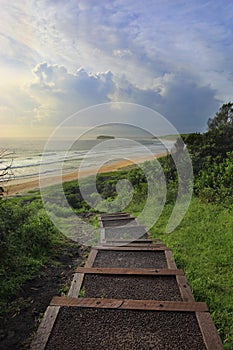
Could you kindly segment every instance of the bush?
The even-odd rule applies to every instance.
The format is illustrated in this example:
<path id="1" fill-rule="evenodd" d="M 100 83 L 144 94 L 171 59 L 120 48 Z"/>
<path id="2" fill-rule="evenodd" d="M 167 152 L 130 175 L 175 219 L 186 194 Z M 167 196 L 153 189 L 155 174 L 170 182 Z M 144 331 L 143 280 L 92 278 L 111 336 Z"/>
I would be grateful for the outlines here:
<path id="1" fill-rule="evenodd" d="M 205 168 L 199 171 L 199 173 L 196 177 L 195 182 L 195 193 L 200 196 L 203 201 L 210 202 L 217 202 L 221 203 L 226 201 L 228 205 L 233 202 L 233 152 L 228 152 L 225 158 L 221 162 L 221 163 L 210 161 L 210 158 L 206 159 Z"/>
<path id="2" fill-rule="evenodd" d="M 6 201 L 0 201 L 0 282 L 1 286 L 0 293 L 0 298 L 3 305 L 15 294 L 22 283 L 34 275 L 48 258 L 53 244 L 59 235 L 56 229 L 49 220 L 44 209 L 40 201 L 36 201 L 29 203 L 23 205 L 22 201 L 16 202 L 11 199 Z"/>

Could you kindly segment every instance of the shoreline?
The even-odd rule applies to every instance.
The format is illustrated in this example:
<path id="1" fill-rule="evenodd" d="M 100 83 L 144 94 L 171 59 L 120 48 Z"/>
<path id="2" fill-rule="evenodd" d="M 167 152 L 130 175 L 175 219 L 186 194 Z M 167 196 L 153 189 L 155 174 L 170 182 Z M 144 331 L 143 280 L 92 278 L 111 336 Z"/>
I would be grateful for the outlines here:
<path id="1" fill-rule="evenodd" d="M 28 192 L 29 191 L 40 189 L 41 186 L 39 176 L 28 179 L 14 180 L 9 181 L 4 187 L 5 189 L 5 196 L 9 196 L 20 195 Z M 154 155 L 150 157 L 146 157 L 136 158 L 132 160 L 121 160 L 102 166 L 98 171 L 98 173 L 104 173 L 113 171 L 117 171 L 125 167 L 136 164 L 142 163 L 145 161 L 159 158 L 168 154 L 166 153 L 159 153 L 161 154 Z M 60 182 L 60 176 L 54 175 L 55 176 L 44 177 L 42 181 L 43 187 L 47 187 L 56 184 Z M 78 171 L 73 171 L 73 172 L 62 174 L 62 182 L 67 182 L 75 180 L 78 178 Z M 96 169 L 93 168 L 88 170 L 80 172 L 79 176 L 83 177 L 87 177 L 96 173 Z"/>

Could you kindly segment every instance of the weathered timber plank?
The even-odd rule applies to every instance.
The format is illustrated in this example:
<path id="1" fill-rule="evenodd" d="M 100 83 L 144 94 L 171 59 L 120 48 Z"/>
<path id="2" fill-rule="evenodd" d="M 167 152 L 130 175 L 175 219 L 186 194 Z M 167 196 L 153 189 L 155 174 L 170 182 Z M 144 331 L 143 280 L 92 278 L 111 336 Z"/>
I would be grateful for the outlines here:
<path id="1" fill-rule="evenodd" d="M 155 244 L 151 244 L 147 246 L 95 246 L 94 249 L 99 250 L 110 250 L 117 251 L 115 250 L 124 251 L 170 251 L 170 249 L 168 247 L 164 246 L 159 246 Z M 175 268 L 177 267 L 172 267 Z"/>
<path id="2" fill-rule="evenodd" d="M 179 269 L 145 269 L 139 268 L 135 269 L 129 268 L 84 268 L 80 267 L 75 270 L 77 273 L 84 274 L 109 274 L 136 275 L 163 275 L 167 276 L 168 275 L 180 275 L 182 278 L 184 274 L 183 270 Z M 184 280 L 181 280 L 183 284 L 184 284 Z"/>
<path id="3" fill-rule="evenodd" d="M 156 242 L 156 244 L 160 244 L 162 243 L 158 243 L 156 240 L 150 239 L 137 239 L 133 240 L 117 239 L 107 239 L 105 242 L 105 244 L 113 244 L 122 243 L 126 244 L 135 243 L 148 243 L 150 244 Z"/>
<path id="4" fill-rule="evenodd" d="M 223 350 L 224 348 L 219 335 L 211 317 L 209 313 L 200 312 L 196 312 L 196 315 L 200 329 L 202 333 L 203 337 L 207 350 Z"/>
<path id="5" fill-rule="evenodd" d="M 31 344 L 30 350 L 44 350 L 46 346 L 46 344 L 52 331 L 56 318 L 59 312 L 60 308 L 59 306 L 51 306 L 50 304 L 46 310 L 41 323 L 39 327 L 36 335 Z"/>
<path id="6" fill-rule="evenodd" d="M 165 250 L 165 255 L 167 260 L 168 268 L 175 269 L 177 268 L 176 264 L 173 257 L 172 252 L 168 247 L 166 251 Z"/>
<path id="7" fill-rule="evenodd" d="M 126 217 L 130 217 L 130 214 L 128 213 L 113 213 L 111 214 L 100 214 L 99 217 L 100 219 L 113 218 L 113 217 L 117 218 Z"/>
<path id="8" fill-rule="evenodd" d="M 77 273 L 79 272 L 75 273 L 72 281 L 71 286 L 68 293 L 68 297 L 75 297 L 77 298 L 79 294 L 80 289 L 82 285 L 84 276 L 84 273 Z"/>
<path id="9" fill-rule="evenodd" d="M 54 297 L 52 300 L 50 305 L 55 306 L 73 306 L 86 307 L 107 308 L 130 309 L 141 310 L 150 311 L 148 310 L 159 311 L 192 312 L 207 312 L 208 310 L 206 303 L 200 302 L 191 302 L 169 301 L 143 300 L 129 300 L 113 299 L 91 298 L 80 298 L 58 297 Z"/>
<path id="10" fill-rule="evenodd" d="M 177 273 L 176 279 L 178 286 L 180 290 L 181 296 L 183 300 L 183 301 L 188 302 L 194 302 L 195 300 L 194 298 L 190 287 L 185 276 L 179 275 Z"/>
<path id="11" fill-rule="evenodd" d="M 198 311 L 207 312 L 208 310 L 206 303 L 200 302 L 191 302 L 169 301 L 156 301 L 152 300 L 147 301 L 143 300 L 125 300 L 121 307 L 123 309 L 149 310 L 160 311 L 175 311 L 177 312 L 182 311 L 187 312 Z"/>
<path id="12" fill-rule="evenodd" d="M 119 308 L 124 301 L 120 299 L 112 299 L 92 298 L 79 298 L 59 297 L 55 296 L 52 300 L 50 305 L 56 306 L 81 307 L 89 307 L 104 308 L 108 308 L 112 309 Z"/>
<path id="13" fill-rule="evenodd" d="M 92 248 L 87 260 L 85 264 L 85 267 L 92 267 L 93 264 L 95 260 L 96 256 L 98 252 L 97 250 Z"/>
<path id="14" fill-rule="evenodd" d="M 161 250 L 165 250 L 168 248 L 164 245 L 156 244 L 152 243 L 154 242 L 150 243 L 135 243 L 133 242 L 129 244 L 124 244 L 123 242 L 120 244 L 110 244 L 103 242 L 99 242 L 102 244 L 99 246 L 104 247 L 126 247 L 131 248 L 135 247 L 148 248 L 153 247 L 151 248 L 156 248 L 156 247 L 160 249 Z"/>
<path id="15" fill-rule="evenodd" d="M 121 222 L 128 221 L 128 220 L 133 221 L 137 219 L 135 217 L 127 216 L 113 217 L 113 216 L 111 217 L 106 217 L 99 219 L 103 222 L 119 221 Z"/>

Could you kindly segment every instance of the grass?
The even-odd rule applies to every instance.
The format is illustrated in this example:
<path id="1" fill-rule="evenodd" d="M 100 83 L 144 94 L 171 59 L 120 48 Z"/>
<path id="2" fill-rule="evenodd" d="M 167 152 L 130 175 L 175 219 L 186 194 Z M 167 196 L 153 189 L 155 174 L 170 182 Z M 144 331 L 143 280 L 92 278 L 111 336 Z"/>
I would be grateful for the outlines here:
<path id="1" fill-rule="evenodd" d="M 81 288 L 79 292 L 79 293 L 78 297 L 83 298 L 85 297 L 85 288 Z"/>

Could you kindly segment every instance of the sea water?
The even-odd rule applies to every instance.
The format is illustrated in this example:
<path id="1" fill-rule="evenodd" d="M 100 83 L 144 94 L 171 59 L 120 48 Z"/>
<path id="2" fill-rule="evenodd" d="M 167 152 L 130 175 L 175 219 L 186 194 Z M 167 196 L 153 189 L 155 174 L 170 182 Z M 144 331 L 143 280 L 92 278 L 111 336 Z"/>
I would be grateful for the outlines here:
<path id="1" fill-rule="evenodd" d="M 28 179 L 39 176 L 52 176 L 57 174 L 58 169 L 62 168 L 63 173 L 68 173 L 73 171 L 77 171 L 82 161 L 85 159 L 85 166 L 91 168 L 97 167 L 100 162 L 104 162 L 106 159 L 111 162 L 112 157 L 114 161 L 119 155 L 119 160 L 129 159 L 133 160 L 145 157 L 145 148 L 154 155 L 157 155 L 168 151 L 173 147 L 174 142 L 167 140 L 161 142 L 157 139 L 139 139 L 125 147 L 119 143 L 117 144 L 113 141 L 108 143 L 106 147 L 102 147 L 96 150 L 95 146 L 99 145 L 105 140 L 90 139 L 92 140 L 80 140 L 70 148 L 69 140 L 56 140 L 50 146 L 45 148 L 47 140 L 43 139 L 29 139 L 7 138 L 0 139 L 0 150 L 7 152 L 0 159 L 0 174 L 7 165 L 11 165 L 12 179 Z M 1 177 L 0 181 L 4 181 Z"/>

